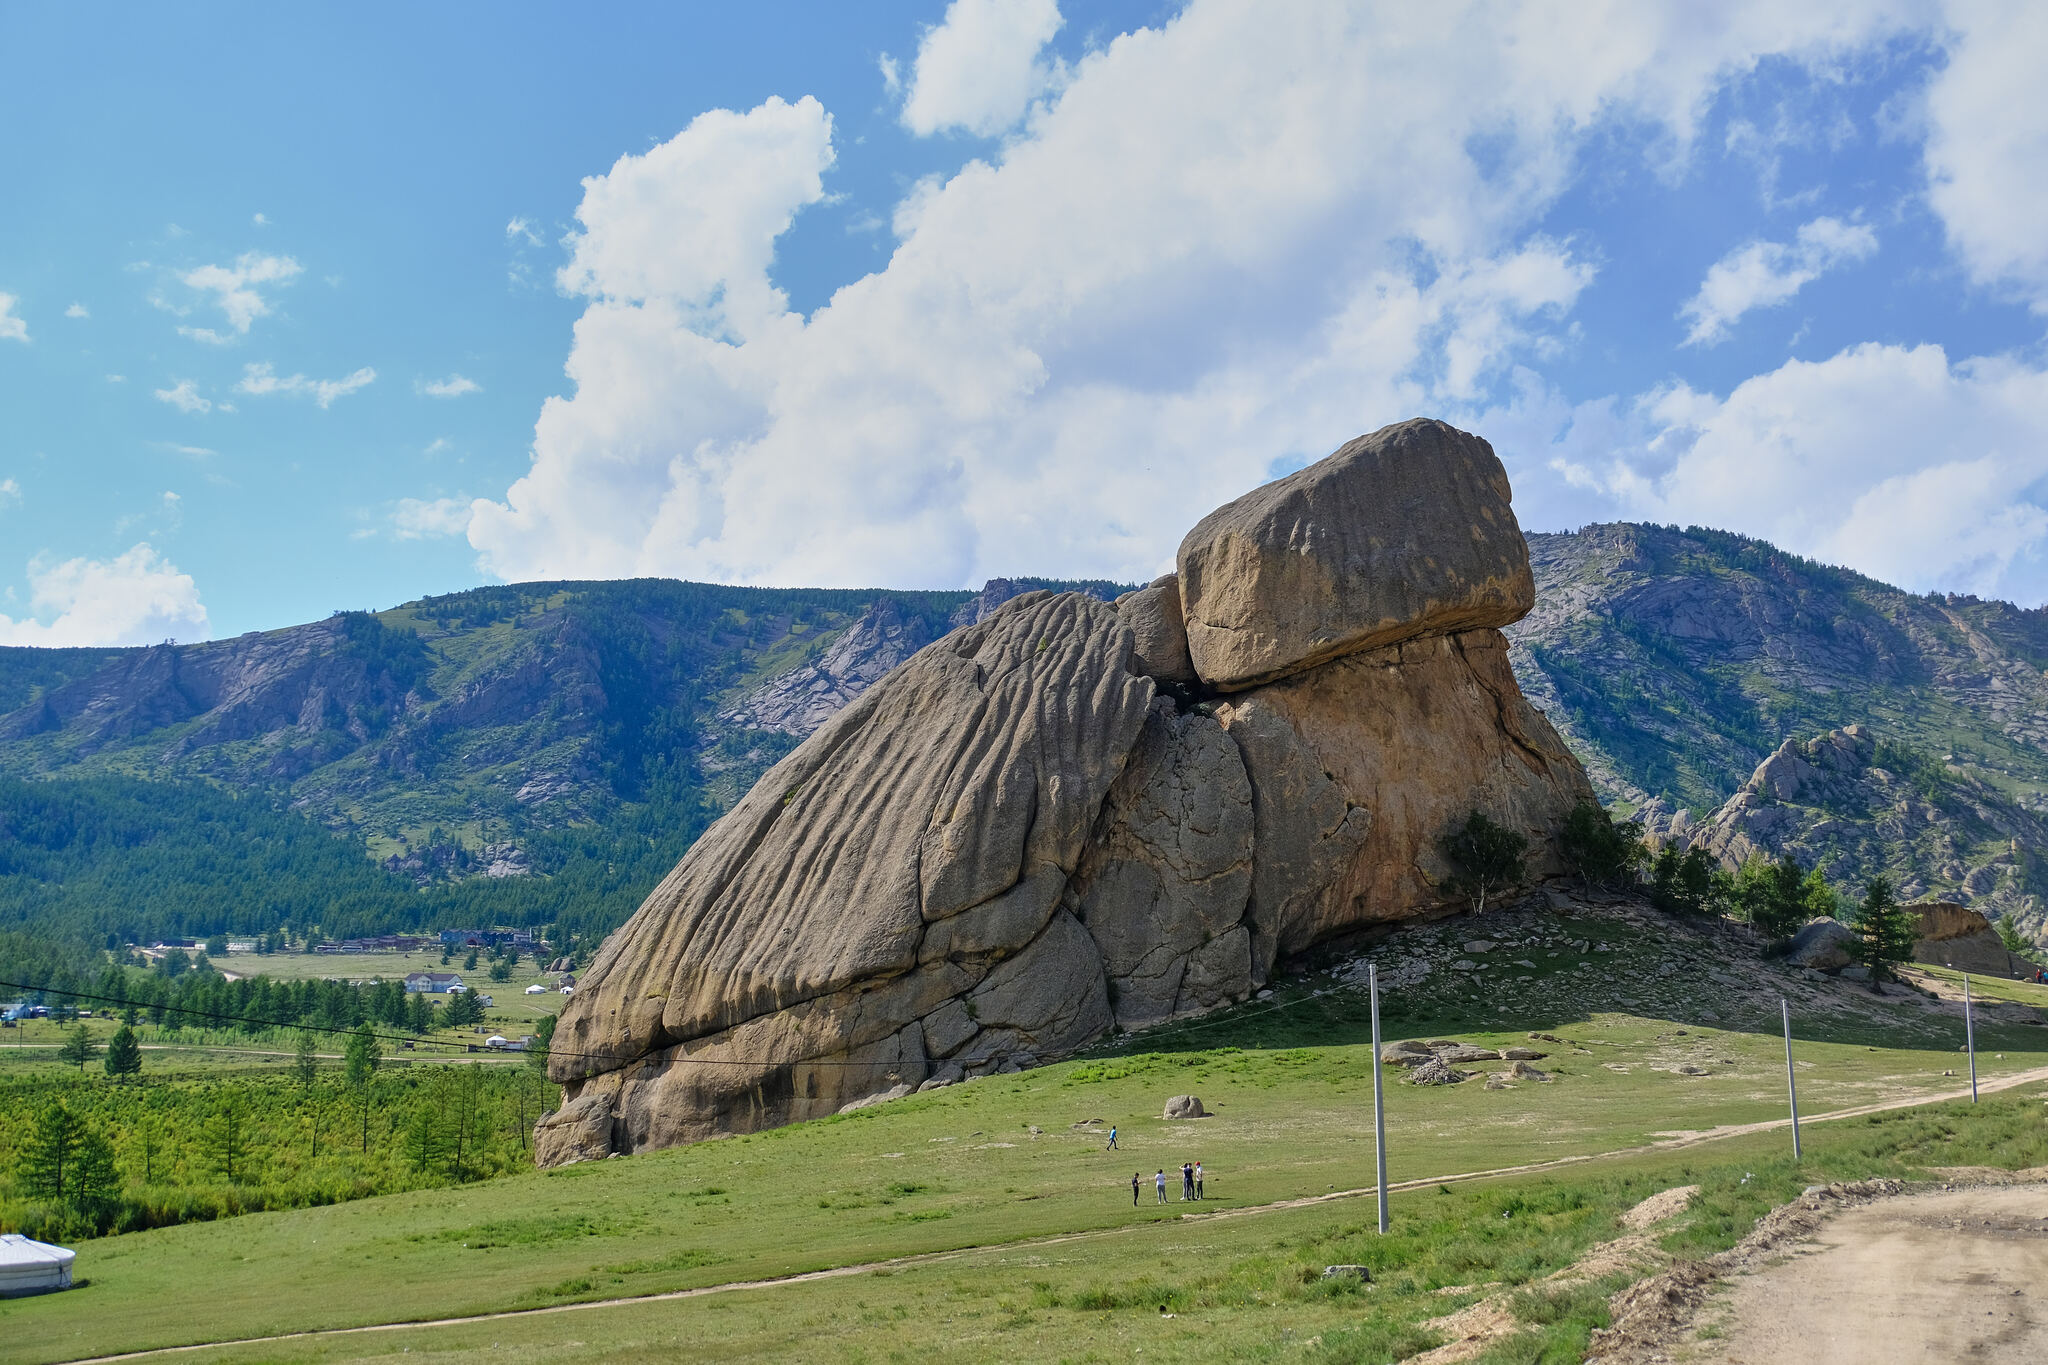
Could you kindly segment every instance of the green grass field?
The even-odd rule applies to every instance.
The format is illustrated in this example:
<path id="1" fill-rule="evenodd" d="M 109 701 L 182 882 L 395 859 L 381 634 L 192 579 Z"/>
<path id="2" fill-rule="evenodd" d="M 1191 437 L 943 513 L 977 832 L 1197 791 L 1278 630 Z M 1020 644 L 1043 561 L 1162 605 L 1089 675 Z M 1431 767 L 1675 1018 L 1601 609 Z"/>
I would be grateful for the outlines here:
<path id="1" fill-rule="evenodd" d="M 1753 1135 L 1398 1201 L 1425 1269 L 1357 1299 L 1300 1279 L 1301 1266 L 1363 1258 L 1369 1203 L 1349 1200 L 1237 1218 L 1211 1216 L 1372 1183 L 1371 1070 L 1363 997 L 1343 977 L 1310 976 L 1224 1016 L 1120 1041 L 1094 1055 L 767 1133 L 470 1185 L 130 1234 L 80 1246 L 85 1290 L 0 1306 L 0 1359 L 51 1360 L 148 1347 L 652 1294 L 930 1253 L 960 1253 L 893 1274 L 433 1331 L 431 1345 L 409 1331 L 292 1347 L 309 1354 L 441 1350 L 502 1355 L 598 1349 L 609 1355 L 712 1354 L 730 1358 L 1128 1358 L 1265 1358 L 1318 1336 L 1327 1359 L 1382 1359 L 1443 1303 L 1442 1284 L 1528 1279 L 1611 1231 L 1613 1214 L 1680 1170 L 1719 1171 L 1732 1160 L 1796 1188 L 1782 1132 Z M 1545 1031 L 1549 1084 L 1416 1088 L 1388 1072 L 1389 1173 L 1396 1183 L 1613 1151 L 1784 1115 L 1784 1058 L 1773 991 L 1792 997 L 1802 1108 L 1808 1115 L 1956 1090 L 1961 1018 L 1917 996 L 1884 998 L 1732 956 L 1715 930 L 1620 917 L 1493 916 L 1405 934 L 1380 952 L 1394 976 L 1404 956 L 1442 956 L 1430 935 L 1499 940 L 1466 974 L 1443 971 L 1386 990 L 1390 1037 L 1450 1035 L 1497 1046 Z M 1978 1113 L 1815 1126 L 1808 1152 L 1858 1152 L 1856 1133 L 1909 1133 L 1948 1163 L 1986 1143 L 1977 1118 L 2005 1114 L 2012 1156 L 2040 1137 L 2040 1100 L 1991 1096 Z M 2017 1003 L 1979 1015 L 1980 1072 L 1986 1079 L 2048 1065 L 2048 1033 Z M 1130 1204 L 1130 1176 L 1199 1158 L 1208 1168 L 1210 1201 L 1188 1220 L 1181 1205 Z M 1165 1098 L 1197 1092 L 1216 1117 L 1186 1123 L 1159 1119 Z M 1502 1199 L 1521 1199 L 1543 1235 L 1525 1237 Z M 1660 974 L 1656 966 L 1695 959 L 1720 965 Z M 1107 1124 L 1119 1125 L 1123 1151 L 1104 1151 Z M 1496 958 L 1505 981 L 1476 987 Z M 1161 1322 L 1157 1298 L 1188 1308 Z M 1432 1246 L 1469 1246 L 1442 1262 Z"/>

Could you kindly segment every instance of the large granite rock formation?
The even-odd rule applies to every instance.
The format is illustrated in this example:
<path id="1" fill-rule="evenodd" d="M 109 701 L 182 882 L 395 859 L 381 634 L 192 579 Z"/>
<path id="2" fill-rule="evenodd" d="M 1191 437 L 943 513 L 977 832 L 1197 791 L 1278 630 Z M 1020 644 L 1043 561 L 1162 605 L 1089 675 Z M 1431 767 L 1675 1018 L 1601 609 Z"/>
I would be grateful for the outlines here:
<path id="1" fill-rule="evenodd" d="M 1557 872 L 1551 839 L 1573 804 L 1592 795 L 1582 770 L 1516 687 L 1496 625 L 1527 608 L 1528 566 L 1498 463 L 1485 443 L 1437 423 L 1408 423 L 1362 440 L 1206 519 L 1182 548 L 1181 571 L 1111 605 L 1078 593 L 1029 592 L 994 605 L 883 676 L 814 732 L 702 838 L 599 954 L 559 1021 L 549 1065 L 567 1100 L 536 1132 L 543 1166 L 766 1127 L 1070 1053 L 1115 1026 L 1138 1027 L 1246 998 L 1285 956 L 1371 923 L 1448 908 L 1435 840 L 1474 807 L 1530 835 L 1532 877 Z M 1180 596 L 1191 578 L 1201 584 L 1203 648 Z"/>

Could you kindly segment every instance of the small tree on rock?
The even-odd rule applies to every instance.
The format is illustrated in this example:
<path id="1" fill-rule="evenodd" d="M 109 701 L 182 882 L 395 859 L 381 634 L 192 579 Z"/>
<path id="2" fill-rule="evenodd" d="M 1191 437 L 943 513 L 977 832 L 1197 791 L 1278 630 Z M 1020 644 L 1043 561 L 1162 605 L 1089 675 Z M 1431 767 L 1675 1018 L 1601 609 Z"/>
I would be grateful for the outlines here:
<path id="1" fill-rule="evenodd" d="M 1851 926 L 1859 936 L 1857 956 L 1869 969 L 1874 990 L 1885 979 L 1897 980 L 1896 965 L 1910 960 L 1915 940 L 1915 928 L 1910 917 L 1898 903 L 1889 878 L 1881 874 L 1869 880 L 1864 897 L 1857 909 Z"/>
<path id="2" fill-rule="evenodd" d="M 1463 824 L 1445 833 L 1438 841 L 1438 850 L 1453 871 L 1452 888 L 1472 901 L 1475 912 L 1483 912 L 1488 896 L 1521 880 L 1524 868 L 1524 856 L 1529 842 L 1525 836 L 1501 825 L 1474 808 Z"/>

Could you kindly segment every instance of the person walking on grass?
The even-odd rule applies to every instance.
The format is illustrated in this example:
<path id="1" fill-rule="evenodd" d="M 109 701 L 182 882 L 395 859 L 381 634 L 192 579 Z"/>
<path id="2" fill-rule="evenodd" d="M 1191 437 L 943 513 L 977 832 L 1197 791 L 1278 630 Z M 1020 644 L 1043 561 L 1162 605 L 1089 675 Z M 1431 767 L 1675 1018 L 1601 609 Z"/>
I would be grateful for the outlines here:
<path id="1" fill-rule="evenodd" d="M 1159 1168 L 1155 1176 L 1155 1183 L 1157 1194 L 1157 1203 L 1162 1204 L 1167 1203 L 1166 1188 L 1166 1179 L 1163 1168 Z"/>
<path id="2" fill-rule="evenodd" d="M 1193 1168 L 1190 1163 L 1184 1162 L 1181 1169 L 1182 1183 L 1182 1202 L 1192 1201 L 1194 1197 L 1194 1185 Z"/>
<path id="3" fill-rule="evenodd" d="M 1131 1186 L 1134 1208 L 1139 1204 L 1141 1185 L 1141 1173 L 1134 1172 L 1131 1182 Z"/>
<path id="4" fill-rule="evenodd" d="M 1118 1141 L 1118 1128 L 1113 1124 L 1109 1131 L 1108 1142 L 1106 1150 L 1119 1150 Z"/>
<path id="5" fill-rule="evenodd" d="M 1195 1198 L 1198 1202 L 1204 1199 L 1204 1178 L 1202 1162 L 1197 1161 L 1194 1166 L 1194 1190 Z"/>

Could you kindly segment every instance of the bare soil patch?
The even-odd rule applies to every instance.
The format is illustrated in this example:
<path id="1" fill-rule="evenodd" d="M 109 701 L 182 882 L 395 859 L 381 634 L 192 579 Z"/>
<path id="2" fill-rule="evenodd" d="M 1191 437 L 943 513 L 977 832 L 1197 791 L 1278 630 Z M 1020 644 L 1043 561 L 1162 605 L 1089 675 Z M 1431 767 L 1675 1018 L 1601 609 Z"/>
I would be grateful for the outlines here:
<path id="1" fill-rule="evenodd" d="M 1935 1187 L 1908 1194 L 1897 1182 L 1879 1181 L 1825 1187 L 1769 1214 L 1741 1244 L 1705 1261 L 1679 1264 L 1614 1296 L 1614 1327 L 1596 1334 L 1589 1360 L 1618 1365 L 1674 1360 L 1719 1365 L 1757 1365 L 1793 1359 L 1820 1365 L 1897 1361 L 2035 1361 L 2048 1358 L 2048 1271 L 2048 1185 L 2012 1183 L 2011 1173 L 1998 1172 L 1995 1183 Z M 1725 1299 L 1714 1293 L 1723 1280 L 1729 1285 Z"/>

